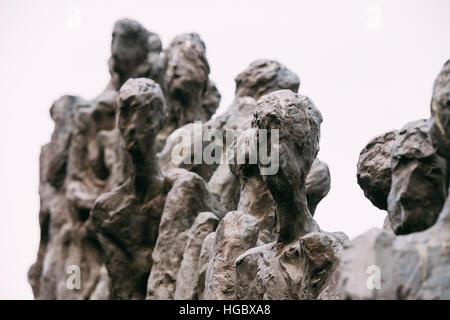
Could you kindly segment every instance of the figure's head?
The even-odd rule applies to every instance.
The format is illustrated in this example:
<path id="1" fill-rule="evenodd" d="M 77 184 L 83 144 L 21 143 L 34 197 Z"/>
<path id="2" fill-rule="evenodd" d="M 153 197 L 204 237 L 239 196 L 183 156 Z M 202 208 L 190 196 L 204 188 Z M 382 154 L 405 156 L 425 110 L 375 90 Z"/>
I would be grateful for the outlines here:
<path id="1" fill-rule="evenodd" d="M 235 78 L 236 88 L 236 96 L 239 97 L 250 96 L 257 100 L 262 96 L 278 90 L 288 89 L 294 92 L 298 92 L 300 84 L 300 79 L 295 73 L 277 61 L 261 59 L 253 62 L 242 72 Z"/>
<path id="2" fill-rule="evenodd" d="M 434 224 L 441 211 L 447 196 L 447 167 L 445 159 L 438 155 L 438 151 L 430 133 L 430 119 L 423 119 L 408 123 L 398 131 L 392 147 L 391 164 L 391 170 L 392 180 L 387 202 L 389 218 L 392 229 L 396 234 L 406 234 L 425 230 Z"/>
<path id="3" fill-rule="evenodd" d="M 129 77 L 135 77 L 141 73 L 137 69 L 146 62 L 148 54 L 151 52 L 160 52 L 162 49 L 161 39 L 155 34 L 145 29 L 139 22 L 129 19 L 123 19 L 116 22 L 113 29 L 111 47 L 110 69 L 111 73 L 117 73 L 120 79 L 120 83 L 124 83 Z"/>
<path id="4" fill-rule="evenodd" d="M 320 126 L 322 119 L 321 112 L 317 109 L 309 98 L 296 94 L 289 90 L 279 90 L 264 96 L 258 101 L 257 106 L 252 123 L 252 127 L 258 129 L 258 135 L 261 129 L 267 129 L 269 136 L 272 129 L 278 129 L 279 135 L 279 143 L 278 147 L 279 157 L 279 167 L 277 173 L 273 175 L 263 175 L 263 178 L 270 190 L 276 201 L 292 201 L 295 197 L 295 193 L 304 189 L 306 178 L 312 164 L 319 150 Z M 259 162 L 260 170 L 265 167 Z M 273 149 L 269 152 L 277 151 L 277 149 Z"/>
<path id="5" fill-rule="evenodd" d="M 189 33 L 178 36 L 173 40 L 165 51 L 167 61 L 166 72 L 164 77 L 164 81 L 166 86 L 165 90 L 169 93 L 172 99 L 182 106 L 188 106 L 200 103 L 202 97 L 208 86 L 208 77 L 210 70 L 209 65 L 206 59 L 206 46 L 197 33 Z"/>
<path id="6" fill-rule="evenodd" d="M 118 127 L 124 140 L 126 148 L 133 154 L 137 151 L 143 153 L 153 150 L 153 146 L 155 138 L 158 132 L 162 127 L 167 116 L 165 99 L 162 91 L 159 85 L 151 79 L 141 78 L 136 79 L 130 79 L 126 81 L 119 91 L 118 111 Z"/>
<path id="7" fill-rule="evenodd" d="M 391 187 L 391 178 L 392 174 L 391 169 L 391 162 L 392 150 L 398 131 L 396 130 L 391 130 L 391 131 L 375 137 L 370 140 L 360 153 L 357 165 L 357 181 L 359 185 L 364 192 L 364 195 L 378 208 L 382 210 L 387 210 L 387 200 Z"/>

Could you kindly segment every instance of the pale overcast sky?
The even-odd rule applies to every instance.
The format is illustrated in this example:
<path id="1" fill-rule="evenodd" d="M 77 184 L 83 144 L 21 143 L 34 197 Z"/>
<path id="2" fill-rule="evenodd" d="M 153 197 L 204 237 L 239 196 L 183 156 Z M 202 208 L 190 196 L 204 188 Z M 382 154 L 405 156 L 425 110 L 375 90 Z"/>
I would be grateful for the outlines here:
<path id="1" fill-rule="evenodd" d="M 433 81 L 450 54 L 450 0 L 334 1 L 261 1 L 228 0 L 154 1 L 15 1 L 0 0 L 0 103 L 2 124 L 0 128 L 0 191 L 2 220 L 0 226 L 0 299 L 14 298 L 31 299 L 32 294 L 25 275 L 36 256 L 39 238 L 38 158 L 41 145 L 49 141 L 54 126 L 48 114 L 52 102 L 63 94 L 75 94 L 91 99 L 101 92 L 109 78 L 107 62 L 110 52 L 111 31 L 115 20 L 126 17 L 138 20 L 148 29 L 159 34 L 165 46 L 177 34 L 194 31 L 199 33 L 206 43 L 212 78 L 222 94 L 221 111 L 228 106 L 234 95 L 234 77 L 255 59 L 266 58 L 278 60 L 299 75 L 301 82 L 300 92 L 313 100 L 323 116 L 320 158 L 328 163 L 331 171 L 332 185 L 330 193 L 318 206 L 315 217 L 322 228 L 328 231 L 344 231 L 352 238 L 372 227 L 381 226 L 386 214 L 372 206 L 356 183 L 356 165 L 359 153 L 371 137 L 394 128 L 399 128 L 409 121 L 428 117 Z"/>

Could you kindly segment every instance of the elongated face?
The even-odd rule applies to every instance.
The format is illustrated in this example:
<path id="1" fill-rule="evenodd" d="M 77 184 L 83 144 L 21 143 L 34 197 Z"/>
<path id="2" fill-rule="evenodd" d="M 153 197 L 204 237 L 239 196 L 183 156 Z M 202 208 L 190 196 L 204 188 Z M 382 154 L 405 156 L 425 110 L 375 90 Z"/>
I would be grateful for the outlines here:
<path id="1" fill-rule="evenodd" d="M 119 94 L 118 127 L 124 140 L 127 150 L 131 152 L 140 150 L 143 154 L 147 149 L 152 147 L 156 135 L 161 128 L 166 117 L 166 105 L 162 91 L 157 83 L 149 79 L 140 78 L 138 79 L 129 79 L 121 88 Z"/>
<path id="2" fill-rule="evenodd" d="M 279 135 L 279 141 L 278 150 L 274 148 L 271 152 L 275 151 L 279 152 L 279 168 L 276 174 L 262 176 L 271 191 L 275 199 L 279 201 L 289 201 L 293 199 L 295 190 L 304 186 L 310 167 L 316 156 L 319 149 L 320 125 L 322 118 L 320 113 L 309 98 L 296 94 L 289 90 L 280 90 L 262 97 L 258 102 L 258 107 L 252 122 L 252 127 L 259 129 L 267 129 L 269 133 L 274 129 L 278 129 Z M 260 171 L 265 165 L 259 162 Z"/>
<path id="3" fill-rule="evenodd" d="M 145 28 L 136 21 L 126 19 L 117 21 L 112 34 L 111 51 L 111 56 L 114 62 L 114 66 L 113 67 L 115 72 L 119 72 L 121 75 L 125 76 L 132 72 L 146 57 L 148 52 L 148 43 L 149 33 Z"/>
<path id="4" fill-rule="evenodd" d="M 206 59 L 205 52 L 205 46 L 198 34 L 192 33 L 178 36 L 172 42 L 166 50 L 167 64 L 167 69 L 165 75 L 165 81 L 166 89 L 170 94 L 171 97 L 179 103 L 184 106 L 198 103 L 207 87 L 208 83 L 209 65 Z"/>

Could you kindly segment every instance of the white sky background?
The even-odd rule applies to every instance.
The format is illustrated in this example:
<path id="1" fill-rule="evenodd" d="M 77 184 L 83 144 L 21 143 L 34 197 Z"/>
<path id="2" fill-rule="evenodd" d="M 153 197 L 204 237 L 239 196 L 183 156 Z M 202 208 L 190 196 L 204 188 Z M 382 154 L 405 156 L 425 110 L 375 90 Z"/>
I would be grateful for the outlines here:
<path id="1" fill-rule="evenodd" d="M 320 158 L 328 163 L 331 171 L 332 185 L 330 193 L 318 206 L 315 217 L 322 228 L 328 231 L 344 231 L 352 238 L 372 227 L 381 227 L 386 213 L 375 208 L 364 196 L 356 181 L 356 165 L 359 153 L 371 137 L 394 128 L 401 128 L 406 122 L 428 117 L 433 81 L 450 54 L 450 1 L 370 1 L 366 0 L 344 1 L 229 1 L 75 1 L 0 1 L 0 205 L 0 299 L 18 298 L 31 299 L 32 293 L 26 278 L 26 272 L 35 259 L 39 240 L 38 158 L 41 145 L 49 141 L 53 126 L 48 112 L 52 102 L 63 94 L 75 94 L 91 99 L 101 92 L 109 79 L 107 60 L 109 56 L 112 27 L 116 20 L 125 17 L 136 19 L 148 29 L 159 34 L 166 46 L 176 34 L 197 31 L 206 43 L 212 78 L 222 94 L 220 111 L 227 107 L 234 97 L 234 77 L 256 59 L 265 58 L 278 60 L 299 75 L 301 80 L 300 93 L 309 96 L 321 111 L 323 118 Z M 71 23 L 79 12 L 79 25 Z"/>

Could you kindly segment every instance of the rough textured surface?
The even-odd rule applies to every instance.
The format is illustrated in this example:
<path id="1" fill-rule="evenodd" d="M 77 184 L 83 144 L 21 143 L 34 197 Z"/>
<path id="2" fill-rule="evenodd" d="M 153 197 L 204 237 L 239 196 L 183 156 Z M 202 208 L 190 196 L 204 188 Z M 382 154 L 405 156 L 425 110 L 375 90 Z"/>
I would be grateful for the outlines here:
<path id="1" fill-rule="evenodd" d="M 236 97 L 225 112 L 203 124 L 202 129 L 202 136 L 208 129 L 215 129 L 220 131 L 225 138 L 227 129 L 234 130 L 248 128 L 256 107 L 256 99 L 263 95 L 279 89 L 290 89 L 297 92 L 299 85 L 299 78 L 291 71 L 276 61 L 260 60 L 252 63 L 241 73 L 236 78 Z M 230 171 L 227 163 L 216 164 L 194 163 L 193 152 L 182 156 L 183 160 L 178 163 L 172 161 L 172 151 L 179 144 L 183 137 L 188 136 L 190 140 L 190 149 L 194 151 L 194 125 L 190 123 L 178 129 L 168 136 L 163 149 L 158 154 L 159 161 L 164 172 L 174 168 L 184 168 L 198 174 L 207 180 L 211 191 L 219 196 L 222 204 L 228 211 L 236 210 L 238 205 L 240 188 L 238 180 Z M 311 209 L 315 210 L 315 205 L 326 195 L 329 182 L 329 173 L 324 172 L 326 164 L 322 164 L 319 170 L 312 170 L 311 174 L 316 176 L 311 178 L 307 184 L 307 189 L 312 189 L 308 193 L 311 197 Z M 204 148 L 210 141 L 203 141 Z M 225 146 L 225 140 L 221 144 Z M 320 188 L 315 184 L 321 184 Z"/>
<path id="2" fill-rule="evenodd" d="M 314 215 L 316 208 L 318 204 L 328 193 L 330 189 L 331 185 L 331 181 L 330 172 L 328 166 L 325 162 L 321 161 L 317 158 L 316 158 L 313 163 L 309 172 L 307 176 L 305 190 L 306 188 L 306 193 L 309 211 L 310 211 L 311 215 Z"/>
<path id="3" fill-rule="evenodd" d="M 448 60 L 435 81 L 433 91 L 433 95 L 431 103 L 431 107 L 432 117 L 431 115 L 432 126 L 431 133 L 435 142 L 439 147 L 438 149 L 440 154 L 448 160 L 450 157 L 450 133 L 448 129 L 450 126 L 450 60 Z"/>
<path id="4" fill-rule="evenodd" d="M 339 274 L 341 257 L 343 246 L 347 241 L 347 237 L 342 234 L 332 234 L 319 231 L 308 233 L 297 241 L 285 246 L 280 250 L 274 242 L 248 250 L 236 259 L 236 295 L 238 299 L 251 300 L 260 299 L 271 300 L 300 299 L 341 299 L 341 294 L 337 285 L 337 278 Z"/>
<path id="5" fill-rule="evenodd" d="M 340 267 L 341 255 L 343 251 L 343 245 L 347 243 L 348 238 L 342 233 L 338 234 L 334 233 L 318 232 L 313 232 L 301 237 L 299 246 L 302 251 L 302 264 L 301 268 L 303 272 L 303 277 L 300 288 L 301 299 L 336 299 L 340 297 L 340 293 L 337 286 L 337 277 L 340 271 Z"/>
<path id="6" fill-rule="evenodd" d="M 174 169 L 168 173 L 168 179 L 173 181 L 173 186 L 168 194 L 163 213 L 159 227 L 159 234 L 154 251 L 152 255 L 153 263 L 148 281 L 147 290 L 147 299 L 173 299 L 177 285 L 177 281 L 178 273 L 184 257 L 184 253 L 189 239 L 189 233 L 198 214 L 204 211 L 210 211 L 214 213 L 219 217 L 223 217 L 224 210 L 220 207 L 220 203 L 208 192 L 206 184 L 202 178 L 194 173 L 181 169 Z"/>
<path id="7" fill-rule="evenodd" d="M 258 108 L 252 121 L 252 127 L 258 129 L 279 129 L 279 168 L 276 174 L 270 175 L 262 175 L 277 205 L 278 241 L 282 243 L 288 243 L 318 228 L 308 209 L 305 188 L 307 175 L 319 149 L 320 127 L 322 116 L 309 98 L 298 95 L 289 90 L 280 90 L 265 96 L 258 101 Z M 258 162 L 260 170 L 265 167 L 262 163 Z"/>
<path id="8" fill-rule="evenodd" d="M 205 299 L 218 299 L 222 300 L 229 299 L 235 299 L 235 271 L 234 264 L 237 257 L 247 250 L 255 246 L 258 234 L 258 220 L 250 215 L 240 211 L 233 211 L 228 213 L 220 223 L 216 231 L 214 244 L 211 250 L 211 254 L 209 264 L 206 275 L 206 284 Z"/>
<path id="9" fill-rule="evenodd" d="M 389 219 L 385 225 L 388 230 L 392 230 L 399 235 L 423 230 L 434 224 L 445 200 L 447 194 L 448 172 L 446 160 L 438 154 L 438 150 L 432 140 L 430 130 L 432 121 L 426 120 L 418 120 L 407 124 L 399 131 L 394 130 L 373 138 L 361 152 L 357 168 L 357 174 L 358 182 L 369 200 L 380 209 L 387 210 L 389 214 Z"/>
<path id="10" fill-rule="evenodd" d="M 298 76 L 277 61 L 257 60 L 236 77 L 236 97 L 223 114 L 212 117 L 220 103 L 220 93 L 209 77 L 210 67 L 206 57 L 206 47 L 198 34 L 190 33 L 176 36 L 165 49 L 159 37 L 134 20 L 122 19 L 114 25 L 109 64 L 111 79 L 104 92 L 91 101 L 72 96 L 63 96 L 52 105 L 51 116 L 56 126 L 50 142 L 42 148 L 40 163 L 40 208 L 41 241 L 36 263 L 29 269 L 29 280 L 37 299 L 323 299 L 358 298 L 450 298 L 450 276 L 447 239 L 450 222 L 450 201 L 447 197 L 449 145 L 449 61 L 435 81 L 430 119 L 412 122 L 399 131 L 394 130 L 371 140 L 361 153 L 357 167 L 358 182 L 367 197 L 376 207 L 389 211 L 382 230 L 372 230 L 350 242 L 344 233 L 322 231 L 312 217 L 321 207 L 317 205 L 330 191 L 330 174 L 327 164 L 317 159 L 322 115 L 310 99 L 297 93 L 300 83 Z M 202 120 L 201 135 L 209 129 L 219 130 L 225 138 L 228 129 L 240 129 L 235 138 L 250 134 L 244 129 L 279 129 L 279 143 L 268 145 L 270 152 L 279 152 L 279 170 L 266 175 L 268 166 L 260 159 L 255 163 L 224 162 L 218 163 L 194 163 L 192 154 L 185 155 L 192 163 L 175 164 L 171 160 L 172 152 L 182 137 L 191 136 L 190 148 L 193 152 L 194 123 Z M 367 268 L 370 264 L 381 268 L 381 290 L 367 290 Z M 73 265 L 81 268 L 81 289 L 70 289 L 67 285 L 68 271 Z M 232 146 L 235 156 L 239 147 L 234 139 Z M 215 141 L 225 151 L 226 141 Z M 204 148 L 211 142 L 206 139 L 200 146 Z"/>
<path id="11" fill-rule="evenodd" d="M 429 133 L 429 124 L 427 120 L 419 120 L 407 124 L 398 134 L 393 145 L 391 166 L 392 172 L 392 185 L 388 199 L 388 211 L 392 229 L 397 234 L 404 234 L 424 230 L 434 224 L 445 201 L 447 193 L 447 165 L 445 159 L 439 156 Z"/>
<path id="12" fill-rule="evenodd" d="M 157 140 L 158 150 L 162 149 L 167 137 L 171 132 L 185 124 L 196 120 L 205 121 L 209 119 L 215 111 L 219 105 L 220 99 L 220 95 L 215 85 L 209 78 L 210 67 L 206 58 L 206 46 L 198 34 L 193 33 L 176 36 L 165 50 L 165 73 L 163 79 L 163 87 L 166 94 L 169 107 L 169 116 L 163 129 L 159 132 Z"/>
<path id="13" fill-rule="evenodd" d="M 113 29 L 111 47 L 111 57 L 109 60 L 109 65 L 111 76 L 111 84 L 117 91 L 128 78 L 146 77 L 153 79 L 161 84 L 162 77 L 164 70 L 164 59 L 160 54 L 162 50 L 162 44 L 158 35 L 145 29 L 139 22 L 128 19 L 123 19 L 116 22 Z"/>
<path id="14" fill-rule="evenodd" d="M 122 154 L 115 142 L 114 132 L 108 131 L 114 127 L 114 120 L 115 94 L 106 90 L 102 95 L 92 101 L 87 101 L 81 98 L 72 96 L 64 96 L 55 102 L 50 111 L 55 127 L 51 142 L 42 148 L 40 159 L 40 185 L 41 207 L 39 217 L 41 229 L 41 240 L 36 263 L 29 269 L 29 279 L 36 299 L 90 299 L 94 291 L 98 297 L 108 297 L 108 286 L 101 288 L 105 276 L 101 272 L 103 264 L 103 253 L 93 231 L 90 210 L 96 198 L 103 193 L 123 182 L 123 177 L 120 170 Z M 67 269 L 74 265 L 78 266 L 82 274 L 80 290 L 71 290 L 66 287 Z"/>
<path id="15" fill-rule="evenodd" d="M 448 252 L 448 231 L 450 227 L 449 219 L 450 209 L 450 203 L 448 199 L 437 223 L 425 231 L 397 237 L 385 230 L 379 229 L 373 229 L 353 240 L 349 248 L 345 250 L 344 255 L 343 271 L 340 278 L 340 284 L 344 297 L 348 299 L 450 299 L 450 256 Z M 370 266 L 376 266 L 380 271 L 380 289 L 372 289 L 368 286 Z"/>
<path id="16" fill-rule="evenodd" d="M 257 100 L 264 95 L 279 90 L 288 89 L 294 92 L 298 91 L 300 84 L 300 80 L 298 76 L 279 62 L 271 60 L 257 60 L 251 64 L 248 68 L 238 75 L 235 80 L 236 84 L 236 97 L 250 96 Z"/>
<path id="17" fill-rule="evenodd" d="M 130 162 L 129 177 L 125 183 L 108 193 L 104 194 L 97 199 L 92 210 L 92 218 L 98 238 L 105 254 L 105 262 L 111 279 L 112 297 L 123 299 L 142 299 L 145 295 L 145 285 L 152 263 L 151 255 L 158 236 L 158 227 L 168 188 L 156 162 L 154 142 L 156 135 L 167 115 L 164 96 L 159 85 L 152 80 L 141 78 L 130 79 L 120 88 L 118 107 L 118 127 Z"/>
<path id="18" fill-rule="evenodd" d="M 201 247 L 199 260 L 197 269 L 198 271 L 198 279 L 197 296 L 199 300 L 205 300 L 205 294 L 206 276 L 209 264 L 210 259 L 212 254 L 212 249 L 214 245 L 216 233 L 212 232 L 205 237 Z"/>
<path id="19" fill-rule="evenodd" d="M 252 126 L 261 129 L 279 129 L 279 169 L 275 175 L 264 175 L 264 165 L 258 161 L 258 165 L 262 179 L 270 192 L 276 205 L 277 220 L 277 230 L 276 241 L 253 248 L 240 255 L 236 260 L 236 297 L 240 299 L 305 299 L 328 298 L 333 299 L 341 297 L 336 285 L 336 277 L 339 270 L 340 256 L 346 237 L 342 234 L 331 234 L 323 232 L 313 219 L 308 207 L 305 187 L 308 173 L 319 149 L 320 125 L 323 117 L 309 98 L 295 94 L 289 90 L 280 90 L 262 97 L 258 102 L 258 107 L 252 121 Z M 244 169 L 253 170 L 253 166 L 243 166 L 240 170 Z"/>
<path id="20" fill-rule="evenodd" d="M 285 279 L 281 263 L 277 253 L 276 242 L 271 243 L 253 248 L 245 252 L 236 259 L 236 297 L 240 300 L 257 300 L 262 299 L 267 300 L 284 299 L 297 299 L 296 295 L 292 293 L 286 279 Z"/>
<path id="21" fill-rule="evenodd" d="M 233 161 L 230 165 L 231 172 L 239 179 L 240 191 L 240 196 L 238 204 L 238 210 L 255 217 L 258 221 L 258 239 L 257 244 L 260 245 L 276 240 L 276 205 L 274 200 L 260 173 L 257 163 L 252 164 L 247 161 L 241 163 L 238 153 L 243 149 L 245 153 L 241 156 L 245 159 L 250 159 L 252 150 L 250 141 L 252 141 L 253 133 L 251 130 L 245 130 L 238 135 L 232 145 L 233 151 Z"/>
<path id="22" fill-rule="evenodd" d="M 193 123 L 189 123 L 171 133 L 167 139 L 163 149 L 158 154 L 158 158 L 164 172 L 168 171 L 175 168 L 184 168 L 199 174 L 208 181 L 220 164 L 216 163 L 195 163 L 194 158 L 194 145 L 195 141 L 199 141 L 199 145 L 201 145 L 203 149 L 211 143 L 211 141 L 205 140 L 195 140 L 194 134 L 196 130 Z M 250 121 L 250 117 L 256 105 L 256 101 L 249 97 L 235 99 L 227 111 L 223 114 L 200 125 L 198 133 L 204 137 L 208 130 L 217 130 L 222 133 L 223 141 L 213 141 L 216 145 L 222 144 L 225 150 L 226 143 L 225 140 L 227 129 L 236 129 L 240 128 Z M 172 154 L 176 146 L 183 142 L 187 136 L 187 148 L 193 152 L 185 154 L 180 150 L 176 155 L 181 157 L 182 161 L 177 162 L 173 160 Z M 218 192 L 219 196 L 222 193 Z"/>
<path id="23" fill-rule="evenodd" d="M 167 66 L 182 63 L 188 68 L 188 64 L 180 58 L 172 57 L 168 62 L 162 53 L 161 39 L 157 35 L 147 30 L 138 22 L 124 18 L 116 23 L 113 31 L 109 63 L 111 80 L 104 92 L 98 97 L 89 101 L 73 96 L 64 96 L 52 105 L 51 114 L 55 127 L 51 142 L 42 148 L 40 160 L 40 184 L 41 206 L 40 212 L 41 240 L 36 263 L 29 269 L 29 280 L 37 299 L 74 299 L 141 298 L 145 297 L 147 277 L 150 272 L 152 250 L 158 234 L 159 220 L 163 210 L 166 196 L 172 185 L 160 174 L 153 148 L 155 136 L 164 124 L 165 112 L 179 119 L 183 110 L 171 110 L 165 103 L 166 99 L 157 83 L 164 89 L 172 74 Z M 207 78 L 200 105 L 191 105 L 191 113 L 200 108 L 207 119 L 219 105 L 220 95 L 213 83 Z M 70 274 L 67 270 L 72 266 L 80 266 L 81 289 L 68 289 L 66 281 Z M 146 77 L 154 80 L 140 80 L 132 85 L 123 85 L 131 77 Z M 121 116 L 116 112 L 120 106 Z M 123 86 L 120 97 L 118 91 Z"/>
<path id="24" fill-rule="evenodd" d="M 216 232 L 215 245 L 212 250 L 211 260 L 208 271 L 206 299 L 233 299 L 238 298 L 249 299 L 256 298 L 253 294 L 252 284 L 255 280 L 251 281 L 248 285 L 239 278 L 238 271 L 244 277 L 250 278 L 255 275 L 248 275 L 249 270 L 247 268 L 247 262 L 240 264 L 242 268 L 238 269 L 237 255 L 244 254 L 244 249 L 248 249 L 275 241 L 277 237 L 276 225 L 277 221 L 276 208 L 277 206 L 268 187 L 265 182 L 257 164 L 240 164 L 236 163 L 238 143 L 234 143 L 234 163 L 230 167 L 233 174 L 239 179 L 240 189 L 240 196 L 238 204 L 238 211 L 228 213 L 226 217 L 230 216 L 235 217 L 244 213 L 256 218 L 258 228 L 256 232 L 257 240 L 251 242 L 240 240 L 230 249 L 229 238 L 223 239 L 217 239 L 221 234 Z M 315 207 L 320 200 L 325 196 L 329 189 L 330 184 L 328 167 L 317 160 L 315 166 L 315 170 L 309 179 L 309 188 L 312 199 L 311 204 Z M 293 298 L 297 297 L 292 291 L 290 287 L 278 297 Z M 245 159 L 249 158 L 248 140 L 244 140 L 246 149 Z M 285 96 L 295 95 L 290 91 L 285 91 Z M 250 296 L 246 295 L 245 288 L 251 291 Z M 250 272 L 257 272 L 254 266 L 250 268 Z M 267 289 L 265 285 L 261 285 L 263 292 Z M 334 262 L 339 260 L 329 257 Z M 246 130 L 242 135 L 249 134 Z M 229 236 L 234 239 L 236 235 Z M 322 277 L 318 276 L 321 280 L 325 281 Z M 255 264 L 259 261 L 251 261 Z M 263 298 L 263 294 L 257 298 Z M 221 223 L 225 224 L 224 219 Z"/>
<path id="25" fill-rule="evenodd" d="M 430 121 L 422 120 L 409 123 L 400 131 L 392 149 L 392 186 L 389 196 L 389 218 L 385 222 L 385 229 L 372 229 L 351 241 L 343 256 L 342 271 L 338 280 L 340 290 L 344 298 L 351 299 L 450 299 L 450 259 L 448 244 L 448 235 L 450 228 L 450 198 L 445 188 L 448 184 L 448 174 L 444 170 L 448 165 L 448 145 L 446 141 L 450 127 L 446 113 L 448 106 L 449 61 L 447 62 L 436 80 L 432 100 L 432 113 Z M 410 233 L 397 236 L 389 230 L 391 223 L 395 233 Z M 441 203 L 446 196 L 446 202 Z"/>
<path id="26" fill-rule="evenodd" d="M 387 200 L 391 187 L 391 157 L 393 144 L 397 134 L 397 130 L 393 130 L 381 135 L 374 137 L 364 148 L 360 154 L 357 166 L 357 179 L 358 183 L 363 190 L 366 197 L 377 207 L 382 210 L 387 210 Z"/>
<path id="27" fill-rule="evenodd" d="M 181 265 L 178 273 L 176 285 L 175 299 L 179 300 L 182 299 L 194 300 L 198 298 L 199 288 L 200 270 L 203 260 L 201 254 L 202 246 L 206 237 L 214 231 L 219 221 L 219 218 L 211 212 L 203 212 L 199 213 L 189 231 L 188 239 L 183 256 Z M 209 261 L 209 256 L 207 260 Z"/>
<path id="28" fill-rule="evenodd" d="M 209 181 L 208 184 L 210 191 L 219 196 L 220 201 L 227 211 L 231 211 L 237 209 L 240 196 L 240 186 L 239 181 L 231 171 L 228 164 L 220 164 L 214 172 Z"/>

